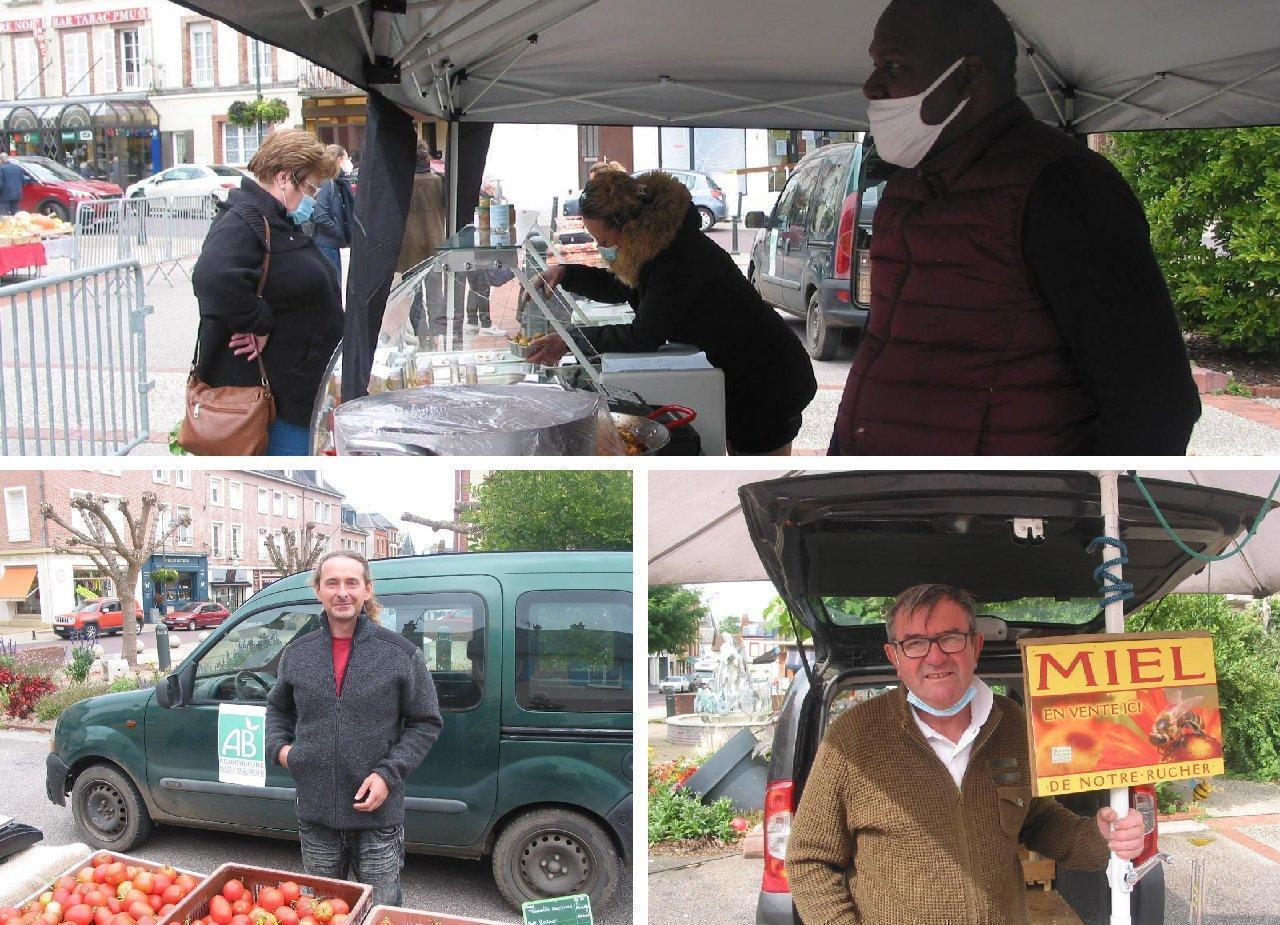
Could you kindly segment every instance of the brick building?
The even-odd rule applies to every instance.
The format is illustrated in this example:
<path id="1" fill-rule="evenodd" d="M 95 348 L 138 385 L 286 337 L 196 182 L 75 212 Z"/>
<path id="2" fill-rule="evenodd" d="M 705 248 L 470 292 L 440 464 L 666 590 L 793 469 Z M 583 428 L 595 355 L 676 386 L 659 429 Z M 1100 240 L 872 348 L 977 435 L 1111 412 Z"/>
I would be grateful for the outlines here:
<path id="1" fill-rule="evenodd" d="M 40 504 L 48 502 L 65 517 L 71 517 L 70 501 L 77 493 L 130 499 L 136 513 L 142 493 L 152 490 L 166 507 L 161 520 L 189 514 L 191 527 L 180 530 L 149 560 L 137 591 L 149 612 L 158 602 L 150 574 L 153 568 L 168 567 L 177 570 L 180 579 L 165 591 L 164 606 L 170 607 L 192 600 L 217 600 L 234 609 L 250 595 L 279 577 L 266 551 L 266 538 L 285 528 L 300 531 L 308 520 L 326 537 L 327 549 L 365 535 L 341 522 L 343 496 L 310 471 L 156 470 L 45 471 L 0 471 L 0 484 L 6 531 L 0 538 L 0 623 L 50 623 L 55 615 L 74 609 L 77 598 L 115 594 L 110 581 L 84 556 L 58 554 L 53 548 L 67 540 L 67 531 L 39 516 Z"/>

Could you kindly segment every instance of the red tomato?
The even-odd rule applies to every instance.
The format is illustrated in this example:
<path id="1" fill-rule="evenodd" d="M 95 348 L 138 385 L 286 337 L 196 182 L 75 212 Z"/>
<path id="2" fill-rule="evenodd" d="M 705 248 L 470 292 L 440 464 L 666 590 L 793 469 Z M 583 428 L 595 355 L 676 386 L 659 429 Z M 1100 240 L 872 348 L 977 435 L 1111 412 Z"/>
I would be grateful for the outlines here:
<path id="1" fill-rule="evenodd" d="M 232 903 L 232 910 L 234 915 L 249 915 L 253 908 L 253 904 L 249 896 L 245 895 Z"/>
<path id="2" fill-rule="evenodd" d="M 148 902 L 144 901 L 132 901 L 125 911 L 136 920 L 146 916 L 150 916 L 154 910 L 153 910 Z"/>
<path id="3" fill-rule="evenodd" d="M 71 891 L 63 887 L 58 887 L 53 894 L 53 901 L 57 902 L 64 908 L 71 904 L 67 901 L 71 898 Z"/>
<path id="4" fill-rule="evenodd" d="M 231 925 L 252 925 L 252 921 L 247 914 L 238 914 L 232 917 Z"/>
<path id="5" fill-rule="evenodd" d="M 176 905 L 171 903 L 167 903 L 162 905 L 159 911 L 160 916 L 163 917 L 169 915 L 176 907 Z"/>
<path id="6" fill-rule="evenodd" d="M 76 883 L 76 878 L 70 875 L 63 875 L 56 880 L 54 884 L 55 890 L 61 889 L 69 891 L 75 887 Z"/>
<path id="7" fill-rule="evenodd" d="M 216 895 L 211 898 L 209 909 L 209 916 L 216 925 L 229 925 L 234 914 L 230 903 L 224 896 Z"/>
<path id="8" fill-rule="evenodd" d="M 92 865 L 96 867 L 108 864 L 114 860 L 112 855 L 106 852 L 100 852 L 91 861 Z"/>
<path id="9" fill-rule="evenodd" d="M 184 894 L 189 894 L 197 885 L 197 881 L 190 874 L 181 874 L 176 878 L 175 883 L 183 890 Z"/>
<path id="10" fill-rule="evenodd" d="M 264 910 L 272 910 L 282 905 L 285 905 L 285 899 L 280 889 L 273 887 L 268 887 L 261 890 L 256 897 L 257 905 Z"/>
<path id="11" fill-rule="evenodd" d="M 109 908 L 102 906 L 94 910 L 94 925 L 108 925 L 113 915 Z"/>
<path id="12" fill-rule="evenodd" d="M 113 887 L 117 887 L 127 879 L 125 865 L 118 862 L 114 862 L 106 866 L 105 882 Z"/>
<path id="13" fill-rule="evenodd" d="M 230 902 L 234 902 L 244 896 L 245 890 L 243 882 L 238 879 L 230 879 L 222 888 L 222 895 Z"/>
<path id="14" fill-rule="evenodd" d="M 275 910 L 275 917 L 280 925 L 298 925 L 299 921 L 299 916 L 291 906 L 284 905 Z"/>
<path id="15" fill-rule="evenodd" d="M 119 914 L 122 910 L 122 905 L 119 899 L 113 895 L 109 895 L 107 898 L 107 906 L 113 914 Z"/>
<path id="16" fill-rule="evenodd" d="M 123 913 L 119 913 L 111 919 L 110 925 L 136 925 L 133 918 L 127 914 Z"/>
<path id="17" fill-rule="evenodd" d="M 339 898 L 335 898 L 328 900 L 334 915 L 347 915 L 350 911 L 349 905 L 343 900 Z"/>
<path id="18" fill-rule="evenodd" d="M 161 894 L 149 894 L 147 900 L 153 911 L 158 911 L 163 904 L 163 900 Z"/>
<path id="19" fill-rule="evenodd" d="M 0 922 L 6 922 L 11 918 L 19 916 L 20 914 L 18 909 L 14 907 L 4 907 L 0 909 Z"/>
<path id="20" fill-rule="evenodd" d="M 278 886 L 283 895 L 285 903 L 291 905 L 297 902 L 301 896 L 301 889 L 298 883 L 294 881 L 288 880 L 283 882 Z"/>
<path id="21" fill-rule="evenodd" d="M 299 921 L 299 925 L 320 925 L 314 917 L 308 915 L 301 917 Z"/>
<path id="22" fill-rule="evenodd" d="M 93 874 L 93 882 L 96 884 L 105 884 L 106 882 L 107 869 L 108 865 L 99 865 L 94 867 Z"/>
<path id="23" fill-rule="evenodd" d="M 293 905 L 300 918 L 304 918 L 310 915 L 314 906 L 313 898 L 309 896 L 301 896 Z"/>
<path id="24" fill-rule="evenodd" d="M 38 921 L 44 923 L 44 925 L 61 925 L 61 911 L 51 911 L 47 910 L 38 916 Z"/>
<path id="25" fill-rule="evenodd" d="M 65 912 L 63 918 L 68 925 L 90 925 L 94 917 L 94 910 L 89 906 L 83 903 L 69 907 Z"/>
<path id="26" fill-rule="evenodd" d="M 330 925 L 347 925 L 349 916 L 345 914 L 334 915 L 330 922 Z"/>
<path id="27" fill-rule="evenodd" d="M 141 872 L 141 868 L 135 865 L 130 865 L 126 867 L 126 871 L 128 879 L 132 880 L 136 879 L 137 875 Z"/>
<path id="28" fill-rule="evenodd" d="M 161 895 L 162 901 L 166 904 L 177 904 L 185 895 L 179 886 L 175 884 L 166 888 Z"/>
<path id="29" fill-rule="evenodd" d="M 154 876 L 150 871 L 142 870 L 136 876 L 133 881 L 136 888 L 143 893 L 149 895 L 154 891 Z"/>
<path id="30" fill-rule="evenodd" d="M 156 921 L 155 917 L 148 915 L 138 919 L 137 925 L 155 925 Z"/>

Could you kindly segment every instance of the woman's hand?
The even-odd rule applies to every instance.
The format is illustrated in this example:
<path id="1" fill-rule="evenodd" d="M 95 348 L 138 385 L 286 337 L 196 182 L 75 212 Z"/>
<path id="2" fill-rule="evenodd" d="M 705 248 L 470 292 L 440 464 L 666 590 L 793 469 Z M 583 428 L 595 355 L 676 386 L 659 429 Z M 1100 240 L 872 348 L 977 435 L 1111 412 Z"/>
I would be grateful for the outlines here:
<path id="1" fill-rule="evenodd" d="M 556 265 L 549 268 L 538 275 L 535 280 L 535 283 L 544 295 L 550 295 L 556 287 L 560 285 L 565 274 L 565 269 L 564 265 Z"/>
<path id="2" fill-rule="evenodd" d="M 264 349 L 270 335 L 256 335 L 249 333 L 234 333 L 229 341 L 229 345 L 235 356 L 245 356 L 248 361 L 254 361 Z"/>
<path id="3" fill-rule="evenodd" d="M 553 332 L 536 338 L 531 341 L 526 354 L 528 362 L 552 366 L 557 365 L 568 351 L 568 347 L 559 334 Z"/>

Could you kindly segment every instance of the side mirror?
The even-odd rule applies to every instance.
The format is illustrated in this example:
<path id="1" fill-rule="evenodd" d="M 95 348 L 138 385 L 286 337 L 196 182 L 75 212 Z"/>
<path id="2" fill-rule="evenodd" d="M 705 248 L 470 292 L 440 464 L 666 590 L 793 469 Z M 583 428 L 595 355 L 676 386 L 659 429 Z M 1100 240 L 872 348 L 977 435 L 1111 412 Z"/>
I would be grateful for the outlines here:
<path id="1" fill-rule="evenodd" d="M 169 675 L 156 684 L 156 704 L 165 709 L 172 709 L 180 698 L 180 683 L 177 675 Z"/>
<path id="2" fill-rule="evenodd" d="M 758 229 L 767 227 L 768 223 L 768 218 L 763 211 L 755 210 L 747 213 L 744 220 L 745 227 L 749 229 Z"/>

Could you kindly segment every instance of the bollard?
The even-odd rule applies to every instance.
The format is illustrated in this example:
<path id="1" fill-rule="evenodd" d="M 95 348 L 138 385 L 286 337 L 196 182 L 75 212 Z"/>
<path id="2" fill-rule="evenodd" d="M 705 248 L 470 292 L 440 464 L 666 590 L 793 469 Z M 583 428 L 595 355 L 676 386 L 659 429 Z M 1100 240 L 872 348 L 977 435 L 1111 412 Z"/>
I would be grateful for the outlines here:
<path id="1" fill-rule="evenodd" d="M 167 672 L 171 666 L 169 635 L 167 627 L 162 623 L 156 625 L 155 635 L 157 651 L 157 663 L 160 671 Z"/>
<path id="2" fill-rule="evenodd" d="M 731 252 L 735 254 L 739 254 L 739 216 L 735 215 L 731 219 L 732 238 L 731 239 Z"/>
<path id="3" fill-rule="evenodd" d="M 665 699 L 666 703 L 666 717 L 672 717 L 676 715 L 676 699 L 675 694 L 668 694 Z"/>

